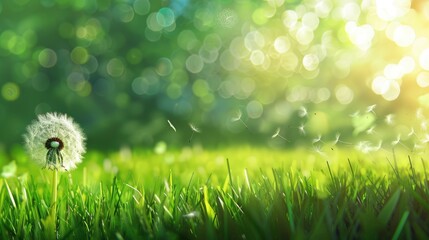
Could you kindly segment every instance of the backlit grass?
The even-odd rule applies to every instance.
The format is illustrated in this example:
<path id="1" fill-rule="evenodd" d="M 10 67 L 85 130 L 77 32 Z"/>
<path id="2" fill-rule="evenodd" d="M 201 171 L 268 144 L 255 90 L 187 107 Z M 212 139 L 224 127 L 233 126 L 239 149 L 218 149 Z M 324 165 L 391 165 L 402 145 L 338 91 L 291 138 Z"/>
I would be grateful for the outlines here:
<path id="1" fill-rule="evenodd" d="M 162 239 L 281 239 L 293 237 L 299 239 L 317 238 L 322 239 L 348 238 L 428 239 L 429 235 L 429 195 L 426 158 L 399 151 L 384 151 L 371 155 L 359 153 L 349 149 L 333 149 L 323 155 L 306 149 L 297 149 L 290 151 L 242 147 L 217 150 L 207 150 L 199 148 L 185 148 L 180 150 L 160 151 L 157 155 L 153 151 L 133 150 L 125 148 L 110 154 L 95 152 L 88 153 L 83 164 L 75 171 L 61 174 L 58 192 L 58 238 L 63 239 L 131 239 L 151 238 Z M 51 200 L 50 171 L 41 169 L 25 160 L 25 155 L 18 150 L 11 156 L 17 163 L 17 172 L 4 167 L 3 174 L 14 175 L 0 180 L 0 239 L 43 239 L 48 235 L 44 230 Z M 9 163 L 7 157 L 3 156 L 2 165 Z"/>

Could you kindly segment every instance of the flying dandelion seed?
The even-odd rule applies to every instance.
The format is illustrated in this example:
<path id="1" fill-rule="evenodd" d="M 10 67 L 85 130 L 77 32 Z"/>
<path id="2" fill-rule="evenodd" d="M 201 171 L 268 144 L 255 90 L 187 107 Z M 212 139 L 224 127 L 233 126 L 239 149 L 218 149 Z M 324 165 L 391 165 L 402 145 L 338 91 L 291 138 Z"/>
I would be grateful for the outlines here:
<path id="1" fill-rule="evenodd" d="M 412 135 L 416 135 L 415 132 L 415 131 L 413 127 L 409 130 L 411 131 L 406 135 L 409 137 L 414 136 Z"/>
<path id="2" fill-rule="evenodd" d="M 313 145 L 314 144 L 319 142 L 323 142 L 320 140 L 322 139 L 322 135 L 320 133 L 317 137 L 312 140 Z"/>
<path id="3" fill-rule="evenodd" d="M 340 138 L 341 134 L 340 133 L 336 133 L 335 140 L 334 138 L 333 145 L 335 145 L 340 142 Z"/>
<path id="4" fill-rule="evenodd" d="M 303 135 L 307 134 L 306 133 L 305 131 L 305 127 L 304 123 L 300 123 L 302 124 L 298 127 L 299 132 Z"/>
<path id="5" fill-rule="evenodd" d="M 396 139 L 391 142 L 392 146 L 395 146 L 400 143 L 401 139 L 401 136 L 399 135 L 397 135 Z"/>
<path id="6" fill-rule="evenodd" d="M 248 128 L 248 127 L 246 123 L 242 120 L 242 113 L 239 109 L 236 115 L 237 116 L 232 117 L 231 121 L 234 122 L 239 121 L 244 125 L 247 130 Z"/>
<path id="7" fill-rule="evenodd" d="M 238 110 L 236 115 L 233 117 L 232 117 L 231 121 L 235 122 L 241 120 L 242 114 L 243 113 L 239 110 Z"/>
<path id="8" fill-rule="evenodd" d="M 200 130 L 194 125 L 190 123 L 189 125 L 192 131 L 198 133 L 200 133 Z"/>
<path id="9" fill-rule="evenodd" d="M 361 147 L 361 151 L 365 153 L 374 152 L 376 152 L 380 150 L 382 146 L 382 141 L 381 139 L 378 143 L 378 144 L 373 146 L 370 142 L 366 141 L 364 141 L 363 145 Z"/>
<path id="10" fill-rule="evenodd" d="M 429 134 L 425 134 L 424 138 L 421 140 L 421 144 L 422 143 L 424 144 L 429 143 Z"/>
<path id="11" fill-rule="evenodd" d="M 351 145 L 351 143 L 344 141 L 341 140 L 341 133 L 336 133 L 335 138 L 333 142 L 333 145 L 335 145 L 339 143 L 349 145 Z"/>
<path id="12" fill-rule="evenodd" d="M 391 143 L 392 146 L 395 146 L 399 144 L 405 148 L 408 149 L 408 147 L 401 142 L 401 136 L 402 135 L 398 134 L 395 140 L 394 139 Z"/>
<path id="13" fill-rule="evenodd" d="M 314 147 L 313 145 L 313 150 L 318 154 L 324 157 L 325 157 L 327 156 L 325 152 L 323 150 L 322 152 L 322 147 L 319 145 L 315 145 Z"/>
<path id="14" fill-rule="evenodd" d="M 200 216 L 200 213 L 197 211 L 193 211 L 187 214 L 183 215 L 183 217 L 188 218 L 195 218 Z"/>
<path id="15" fill-rule="evenodd" d="M 426 126 L 428 125 L 427 121 L 422 121 L 420 125 L 420 128 L 424 131 L 426 131 L 428 127 Z"/>
<path id="16" fill-rule="evenodd" d="M 285 137 L 281 136 L 280 133 L 281 129 L 279 128 L 277 128 L 275 132 L 271 137 L 273 139 L 277 137 L 278 137 L 286 141 L 288 141 Z"/>
<path id="17" fill-rule="evenodd" d="M 383 141 L 381 140 L 380 139 L 378 143 L 373 149 L 373 151 L 379 151 L 382 147 Z"/>
<path id="18" fill-rule="evenodd" d="M 169 125 L 174 131 L 175 132 L 176 132 L 176 128 L 175 127 L 171 122 L 172 121 L 168 120 L 167 121 Z"/>
<path id="19" fill-rule="evenodd" d="M 368 141 L 360 141 L 356 144 L 355 148 L 360 151 L 364 153 L 368 153 L 371 152 L 372 148 L 370 142 Z"/>
<path id="20" fill-rule="evenodd" d="M 373 135 L 375 132 L 375 126 L 371 126 L 370 128 L 366 130 L 367 135 Z"/>
<path id="21" fill-rule="evenodd" d="M 308 116 L 308 110 L 303 106 L 301 106 L 298 113 L 299 117 L 303 118 L 304 117 Z"/>
<path id="22" fill-rule="evenodd" d="M 188 141 L 190 144 L 191 142 L 191 141 L 193 137 L 194 134 L 196 133 L 200 133 L 200 130 L 194 125 L 193 124 L 189 123 L 189 125 L 192 131 L 192 133 Z"/>
<path id="23" fill-rule="evenodd" d="M 359 116 L 360 115 L 360 111 L 357 111 L 349 115 L 350 117 L 354 118 Z"/>
<path id="24" fill-rule="evenodd" d="M 388 125 L 393 125 L 394 123 L 394 115 L 392 114 L 388 114 L 387 116 L 386 114 L 385 121 Z"/>
<path id="25" fill-rule="evenodd" d="M 420 108 L 416 110 L 416 115 L 417 119 L 424 119 L 423 110 Z"/>
<path id="26" fill-rule="evenodd" d="M 423 144 L 414 143 L 413 147 L 413 151 L 419 151 L 425 149 L 425 146 L 421 145 Z"/>
<path id="27" fill-rule="evenodd" d="M 276 138 L 278 135 L 279 137 L 280 129 L 281 128 L 277 128 L 276 132 L 273 134 L 271 138 Z"/>
<path id="28" fill-rule="evenodd" d="M 24 136 L 26 149 L 29 154 L 31 159 L 44 168 L 66 171 L 74 169 L 82 160 L 82 156 L 85 152 L 85 147 L 84 143 L 85 137 L 80 128 L 73 120 L 73 119 L 64 114 L 52 113 L 48 113 L 43 115 L 39 115 L 36 121 L 27 127 L 27 132 Z"/>
<path id="29" fill-rule="evenodd" d="M 375 109 L 376 108 L 376 104 L 375 104 L 368 106 L 366 110 L 366 113 L 371 113 L 375 114 L 374 108 Z"/>

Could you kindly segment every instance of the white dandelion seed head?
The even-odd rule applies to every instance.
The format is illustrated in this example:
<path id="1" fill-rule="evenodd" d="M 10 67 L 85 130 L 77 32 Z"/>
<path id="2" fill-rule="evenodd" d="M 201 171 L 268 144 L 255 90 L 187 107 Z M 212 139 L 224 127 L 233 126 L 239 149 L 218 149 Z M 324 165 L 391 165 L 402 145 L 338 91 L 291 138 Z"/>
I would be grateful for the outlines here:
<path id="1" fill-rule="evenodd" d="M 75 169 L 80 162 L 82 162 L 82 156 L 85 152 L 85 137 L 80 128 L 73 120 L 73 119 L 64 114 L 56 113 L 46 113 L 48 114 L 38 115 L 38 118 L 27 127 L 27 131 L 24 136 L 26 150 L 32 160 L 38 164 L 45 167 L 53 167 L 63 171 Z M 62 161 L 61 165 L 56 164 L 52 166 L 47 166 L 47 155 L 49 150 L 47 148 L 48 141 L 54 139 L 60 139 L 62 145 L 60 150 Z M 56 147 L 57 144 L 50 142 L 50 147 Z"/>

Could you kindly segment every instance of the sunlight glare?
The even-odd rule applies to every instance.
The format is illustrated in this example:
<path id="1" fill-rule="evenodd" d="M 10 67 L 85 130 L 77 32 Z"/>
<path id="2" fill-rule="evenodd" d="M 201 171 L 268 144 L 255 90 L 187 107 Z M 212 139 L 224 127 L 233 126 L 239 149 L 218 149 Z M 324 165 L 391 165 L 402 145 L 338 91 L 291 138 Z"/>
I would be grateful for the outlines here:
<path id="1" fill-rule="evenodd" d="M 319 59 L 317 55 L 315 54 L 308 54 L 306 55 L 305 55 L 302 62 L 305 69 L 309 71 L 313 71 L 317 69 L 319 64 Z"/>
<path id="2" fill-rule="evenodd" d="M 319 20 L 318 16 L 314 13 L 313 12 L 309 12 L 305 14 L 304 15 L 302 18 L 302 24 L 307 27 L 311 30 L 313 31 L 316 30 L 319 24 Z"/>
<path id="3" fill-rule="evenodd" d="M 274 42 L 274 47 L 277 52 L 281 54 L 286 52 L 290 49 L 291 45 L 290 40 L 285 36 L 279 36 L 281 37 L 277 37 Z"/>
<path id="4" fill-rule="evenodd" d="M 265 54 L 260 50 L 256 50 L 252 52 L 250 57 L 250 61 L 251 61 L 253 65 L 262 65 L 264 63 L 265 59 Z"/>
<path id="5" fill-rule="evenodd" d="M 342 85 L 338 85 L 335 90 L 335 94 L 336 98 L 340 104 L 346 105 L 351 103 L 352 102 L 354 97 L 354 93 L 352 89 L 345 85 L 341 84 Z"/>
<path id="6" fill-rule="evenodd" d="M 423 72 L 419 73 L 416 80 L 417 80 L 417 84 L 421 87 L 423 88 L 428 87 L 429 87 L 429 72 Z"/>
<path id="7" fill-rule="evenodd" d="M 353 2 L 349 2 L 342 7 L 341 12 L 342 18 L 348 21 L 357 21 L 359 18 L 361 11 L 360 7 L 357 3 Z"/>
<path id="8" fill-rule="evenodd" d="M 400 66 L 401 70 L 404 74 L 408 74 L 414 71 L 415 67 L 415 63 L 414 59 L 410 56 L 406 56 L 402 58 L 399 63 L 399 68 Z"/>
<path id="9" fill-rule="evenodd" d="M 398 46 L 403 47 L 407 47 L 411 45 L 412 45 L 415 40 L 416 36 L 414 29 L 412 27 L 404 25 L 400 25 L 396 27 L 393 33 L 393 40 Z"/>
<path id="10" fill-rule="evenodd" d="M 421 67 L 425 70 L 429 70 L 429 48 L 427 48 L 420 54 L 419 58 L 419 62 Z"/>
<path id="11" fill-rule="evenodd" d="M 295 27 L 298 21 L 298 16 L 296 12 L 292 10 L 287 10 L 282 14 L 283 25 L 288 28 L 291 29 Z"/>
<path id="12" fill-rule="evenodd" d="M 389 80 L 387 79 L 383 76 L 377 76 L 372 82 L 372 89 L 374 92 L 375 93 L 380 95 L 386 93 L 389 88 Z"/>
<path id="13" fill-rule="evenodd" d="M 314 38 L 314 34 L 312 30 L 309 28 L 305 26 L 300 27 L 296 33 L 296 39 L 299 43 L 303 45 L 307 45 L 311 43 L 312 42 Z"/>
<path id="14" fill-rule="evenodd" d="M 360 25 L 362 26 L 357 26 L 356 22 L 348 22 L 346 25 L 346 32 L 347 32 L 352 43 L 359 47 L 360 49 L 365 51 L 368 50 L 371 46 L 373 38 L 374 38 L 375 34 L 374 30 L 372 26 L 368 24 Z"/>
<path id="15" fill-rule="evenodd" d="M 394 20 L 404 15 L 410 10 L 411 4 L 411 0 L 376 0 L 376 4 L 377 14 L 379 18 L 383 20 L 388 21 Z"/>
<path id="16" fill-rule="evenodd" d="M 398 79 L 402 78 L 403 74 L 400 67 L 398 65 L 394 64 L 388 64 L 384 69 L 384 76 L 388 79 Z"/>

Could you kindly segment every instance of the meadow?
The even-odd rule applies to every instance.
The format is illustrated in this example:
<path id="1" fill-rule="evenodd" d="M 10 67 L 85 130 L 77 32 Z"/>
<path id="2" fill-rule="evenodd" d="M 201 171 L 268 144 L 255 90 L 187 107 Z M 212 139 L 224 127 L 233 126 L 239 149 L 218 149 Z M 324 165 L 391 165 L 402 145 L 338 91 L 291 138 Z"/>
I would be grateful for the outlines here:
<path id="1" fill-rule="evenodd" d="M 61 239 L 316 239 L 429 239 L 429 199 L 427 159 L 423 156 L 400 150 L 382 150 L 367 155 L 352 149 L 332 147 L 323 154 L 304 148 L 296 148 L 292 150 L 273 149 L 244 146 L 216 149 L 205 149 L 201 147 L 186 147 L 182 149 L 168 149 L 162 144 L 155 149 L 137 150 L 124 147 L 117 151 L 108 153 L 93 151 L 87 153 L 83 162 L 76 170 L 59 174 L 56 238 Z M 50 218 L 52 171 L 43 169 L 28 161 L 24 151 L 15 148 L 11 155 L 1 154 L 3 168 L 0 183 L 0 239 L 40 239 L 53 238 L 47 230 L 52 222 Z"/>
<path id="2" fill-rule="evenodd" d="M 294 239 L 429 239 L 429 121 L 429 1 L 419 0 L 347 0 L 170 0 L 166 1 L 144 0 L 2 0 L 0 7 L 0 239 Z"/>

